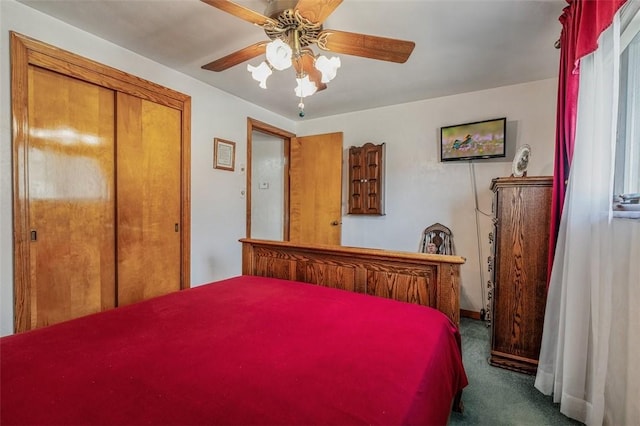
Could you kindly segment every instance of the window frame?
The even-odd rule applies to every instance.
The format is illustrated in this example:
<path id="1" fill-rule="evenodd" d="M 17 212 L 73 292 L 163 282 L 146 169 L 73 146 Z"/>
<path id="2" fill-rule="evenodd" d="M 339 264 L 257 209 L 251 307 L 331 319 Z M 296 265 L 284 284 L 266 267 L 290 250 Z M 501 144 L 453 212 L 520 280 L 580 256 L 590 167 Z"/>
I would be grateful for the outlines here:
<path id="1" fill-rule="evenodd" d="M 617 136 L 616 141 L 612 208 L 614 217 L 640 218 L 640 204 L 627 204 L 634 194 L 640 193 L 640 71 L 634 70 L 629 64 L 630 55 L 636 64 L 640 60 L 640 2 L 629 2 L 621 11 L 620 58 L 620 86 Z M 629 90 L 629 84 L 633 85 L 634 90 Z"/>

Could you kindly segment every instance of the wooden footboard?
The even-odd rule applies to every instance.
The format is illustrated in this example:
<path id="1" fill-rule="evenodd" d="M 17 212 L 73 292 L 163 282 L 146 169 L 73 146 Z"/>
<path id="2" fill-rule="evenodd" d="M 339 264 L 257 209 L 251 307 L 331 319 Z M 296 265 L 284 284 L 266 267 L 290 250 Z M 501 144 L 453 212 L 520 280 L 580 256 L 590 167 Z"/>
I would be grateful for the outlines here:
<path id="1" fill-rule="evenodd" d="M 458 256 L 440 255 L 337 246 L 313 245 L 263 240 L 241 239 L 243 246 L 243 274 L 294 280 L 378 296 L 432 307 L 444 312 L 458 327 L 460 318 L 459 297 L 460 265 L 465 262 L 465 258 Z"/>

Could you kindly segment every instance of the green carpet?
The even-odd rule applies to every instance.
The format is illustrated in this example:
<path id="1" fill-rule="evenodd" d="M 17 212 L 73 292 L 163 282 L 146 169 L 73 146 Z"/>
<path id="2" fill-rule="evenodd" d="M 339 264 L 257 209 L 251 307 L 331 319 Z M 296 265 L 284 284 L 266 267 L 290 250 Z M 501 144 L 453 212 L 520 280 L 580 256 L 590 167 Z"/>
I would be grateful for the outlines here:
<path id="1" fill-rule="evenodd" d="M 534 388 L 535 376 L 528 375 L 492 366 L 488 363 L 490 348 L 490 329 L 485 322 L 462 317 L 460 327 L 462 338 L 463 359 L 469 382 L 463 393 L 464 412 L 451 414 L 449 425 L 578 425 L 582 424 L 562 415 L 559 410 L 559 404 L 554 404 L 551 397 L 544 395 Z"/>

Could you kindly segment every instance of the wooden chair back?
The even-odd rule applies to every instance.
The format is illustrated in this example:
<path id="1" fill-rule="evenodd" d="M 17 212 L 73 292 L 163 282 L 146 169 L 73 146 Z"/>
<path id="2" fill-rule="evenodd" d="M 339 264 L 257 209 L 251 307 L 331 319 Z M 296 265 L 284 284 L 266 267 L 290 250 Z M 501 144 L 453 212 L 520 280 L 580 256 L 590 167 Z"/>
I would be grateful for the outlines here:
<path id="1" fill-rule="evenodd" d="M 420 252 L 437 254 L 454 255 L 455 251 L 452 232 L 449 228 L 439 223 L 432 224 L 423 231 L 422 238 L 420 245 Z"/>

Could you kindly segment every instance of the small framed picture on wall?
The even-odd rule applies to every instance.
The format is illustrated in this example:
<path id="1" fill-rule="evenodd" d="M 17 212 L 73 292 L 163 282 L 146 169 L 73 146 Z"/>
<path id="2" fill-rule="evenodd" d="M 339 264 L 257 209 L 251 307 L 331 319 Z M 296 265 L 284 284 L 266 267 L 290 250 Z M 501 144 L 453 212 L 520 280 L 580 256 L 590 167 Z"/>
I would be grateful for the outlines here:
<path id="1" fill-rule="evenodd" d="M 235 165 L 235 142 L 230 141 L 218 138 L 214 138 L 214 168 L 223 170 L 234 171 Z"/>

